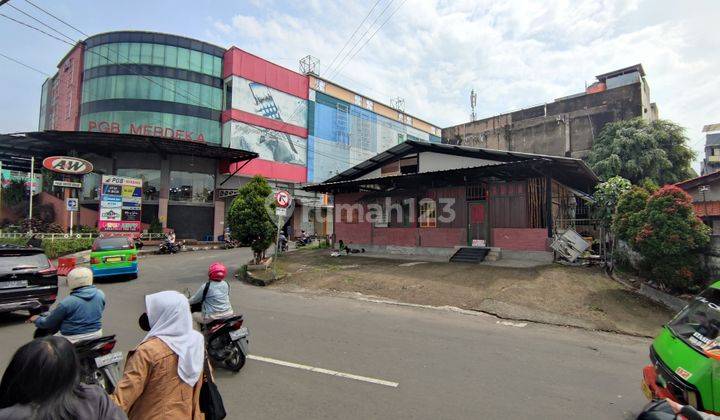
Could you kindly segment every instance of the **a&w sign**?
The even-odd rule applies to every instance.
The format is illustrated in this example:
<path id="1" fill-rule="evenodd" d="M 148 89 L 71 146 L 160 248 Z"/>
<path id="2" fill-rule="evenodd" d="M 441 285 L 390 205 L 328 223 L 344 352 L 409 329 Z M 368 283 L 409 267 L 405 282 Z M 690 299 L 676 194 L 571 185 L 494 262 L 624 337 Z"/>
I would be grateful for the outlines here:
<path id="1" fill-rule="evenodd" d="M 59 173 L 75 175 L 83 175 L 92 172 L 94 166 L 89 161 L 75 157 L 61 156 L 53 156 L 43 159 L 43 167 L 51 171 Z"/>

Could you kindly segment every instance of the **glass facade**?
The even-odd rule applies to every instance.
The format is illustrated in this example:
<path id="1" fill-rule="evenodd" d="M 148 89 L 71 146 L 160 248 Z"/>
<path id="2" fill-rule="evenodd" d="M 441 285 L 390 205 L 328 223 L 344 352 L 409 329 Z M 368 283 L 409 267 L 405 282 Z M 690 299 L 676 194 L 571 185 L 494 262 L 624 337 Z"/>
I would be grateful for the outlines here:
<path id="1" fill-rule="evenodd" d="M 113 32 L 88 38 L 84 59 L 84 71 L 79 130 L 142 135 L 171 138 L 179 140 L 220 144 L 221 138 L 220 116 L 223 103 L 222 79 L 222 49 L 202 42 L 166 34 L 142 32 Z"/>
<path id="2" fill-rule="evenodd" d="M 218 77 L 222 75 L 222 57 L 190 49 L 170 45 L 147 43 L 139 43 L 121 42 L 104 44 L 88 48 L 85 53 L 85 70 L 104 65 L 125 64 L 149 64 L 182 69 Z"/>
<path id="3" fill-rule="evenodd" d="M 204 173 L 180 171 L 171 171 L 170 176 L 170 180 L 169 201 L 175 201 L 194 202 L 201 203 L 205 202 L 212 203 L 214 184 L 214 179 L 213 175 Z"/>
<path id="4" fill-rule="evenodd" d="M 221 111 L 222 105 L 222 89 L 203 84 L 186 81 L 160 77 L 131 75 L 119 75 L 115 76 L 100 77 L 87 80 L 83 83 L 82 103 L 100 100 L 113 99 L 138 99 L 167 101 L 204 107 Z"/>
<path id="5" fill-rule="evenodd" d="M 180 140 L 194 141 L 220 144 L 220 122 L 218 121 L 169 113 L 141 111 L 110 111 L 106 112 L 99 112 L 81 115 L 79 131 L 94 131 L 124 133 L 174 138 Z"/>
<path id="6" fill-rule="evenodd" d="M 143 200 L 151 201 L 155 201 L 159 199 L 159 197 L 161 186 L 161 175 L 160 170 L 150 169 L 117 169 L 117 175 L 120 176 L 142 179 L 143 183 L 142 188 L 143 196 Z"/>

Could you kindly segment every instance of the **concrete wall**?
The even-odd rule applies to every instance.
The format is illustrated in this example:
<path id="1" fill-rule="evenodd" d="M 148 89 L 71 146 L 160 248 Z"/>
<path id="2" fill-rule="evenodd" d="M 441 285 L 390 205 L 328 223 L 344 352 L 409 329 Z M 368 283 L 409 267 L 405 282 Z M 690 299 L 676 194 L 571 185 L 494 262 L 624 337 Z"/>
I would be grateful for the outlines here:
<path id="1" fill-rule="evenodd" d="M 583 158 L 588 154 L 594 139 L 607 123 L 642 116 L 644 111 L 643 103 L 649 101 L 649 92 L 645 91 L 644 83 L 640 82 L 594 93 L 575 95 L 542 105 L 442 129 L 442 142 L 447 143 L 506 150 Z"/>

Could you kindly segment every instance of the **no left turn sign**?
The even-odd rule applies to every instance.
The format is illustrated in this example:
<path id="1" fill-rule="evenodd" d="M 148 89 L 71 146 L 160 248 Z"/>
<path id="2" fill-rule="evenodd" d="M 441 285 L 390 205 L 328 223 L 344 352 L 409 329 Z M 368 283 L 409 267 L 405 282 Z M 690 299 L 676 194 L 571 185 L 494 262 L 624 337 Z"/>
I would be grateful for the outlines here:
<path id="1" fill-rule="evenodd" d="M 278 191 L 275 195 L 275 199 L 277 206 L 278 206 L 282 208 L 287 208 L 290 204 L 291 200 L 291 196 L 289 192 L 284 190 L 280 190 L 282 191 Z"/>

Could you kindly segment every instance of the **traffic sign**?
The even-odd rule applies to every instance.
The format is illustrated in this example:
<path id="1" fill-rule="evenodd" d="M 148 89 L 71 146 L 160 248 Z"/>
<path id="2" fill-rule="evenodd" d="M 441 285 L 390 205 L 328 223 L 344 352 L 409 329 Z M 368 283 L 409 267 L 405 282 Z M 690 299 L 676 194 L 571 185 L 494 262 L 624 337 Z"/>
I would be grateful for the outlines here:
<path id="1" fill-rule="evenodd" d="M 277 216 L 285 217 L 287 214 L 287 210 L 288 209 L 279 207 L 275 209 L 275 212 Z"/>
<path id="2" fill-rule="evenodd" d="M 282 208 L 286 208 L 290 205 L 291 201 L 291 196 L 289 192 L 285 190 L 279 190 L 275 195 L 275 199 L 277 206 L 278 206 Z"/>
<path id="3" fill-rule="evenodd" d="M 67 211 L 73 212 L 77 212 L 79 209 L 79 202 L 78 198 L 67 198 L 66 201 L 66 205 Z"/>

